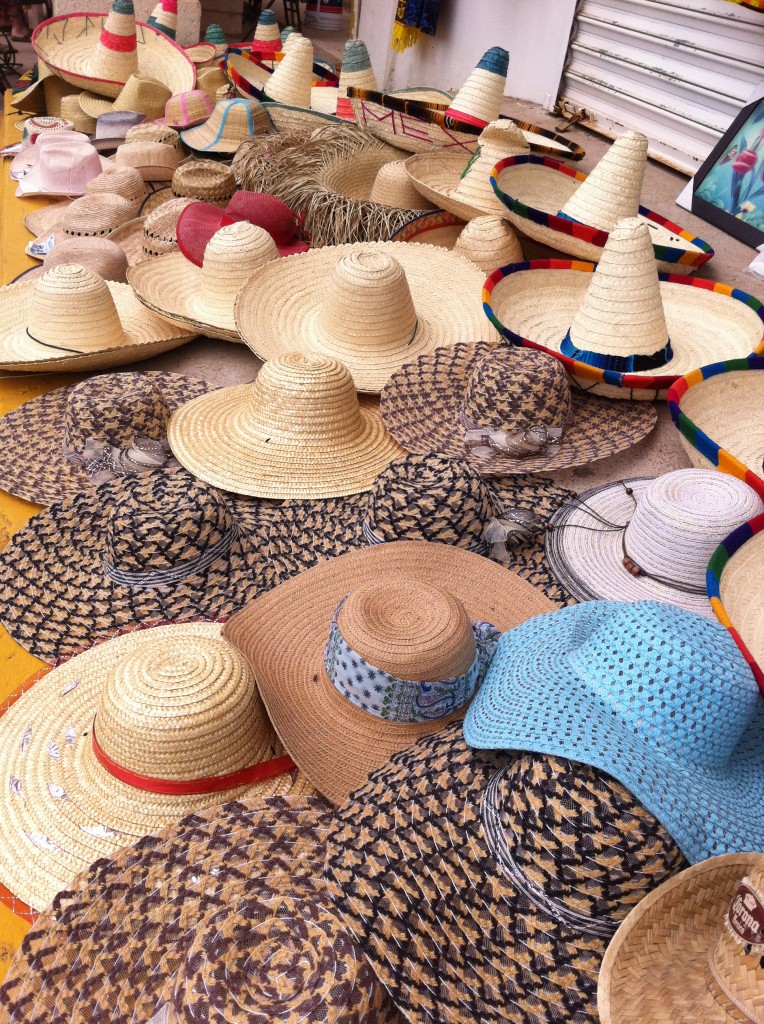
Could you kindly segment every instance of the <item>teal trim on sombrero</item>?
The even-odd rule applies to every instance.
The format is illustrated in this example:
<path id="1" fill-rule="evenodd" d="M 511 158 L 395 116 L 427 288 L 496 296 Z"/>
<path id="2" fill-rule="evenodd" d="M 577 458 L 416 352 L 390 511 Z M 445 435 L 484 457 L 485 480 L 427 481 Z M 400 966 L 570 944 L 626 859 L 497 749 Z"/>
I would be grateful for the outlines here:
<path id="1" fill-rule="evenodd" d="M 490 48 L 483 56 L 477 64 L 477 69 L 489 71 L 503 77 L 507 75 L 509 63 L 509 54 L 507 50 L 501 47 L 496 46 Z"/>

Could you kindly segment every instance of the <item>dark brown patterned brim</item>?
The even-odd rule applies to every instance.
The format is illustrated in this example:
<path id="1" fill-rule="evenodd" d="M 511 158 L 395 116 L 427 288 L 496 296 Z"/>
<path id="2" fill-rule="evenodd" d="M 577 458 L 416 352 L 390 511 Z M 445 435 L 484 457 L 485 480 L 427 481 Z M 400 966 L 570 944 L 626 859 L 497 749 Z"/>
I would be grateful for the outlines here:
<path id="1" fill-rule="evenodd" d="M 0 488 L 16 496 L 40 505 L 49 505 L 74 492 L 91 489 L 94 485 L 84 468 L 66 457 L 63 446 L 66 408 L 71 386 L 49 392 L 26 402 L 0 419 Z M 170 412 L 187 402 L 217 387 L 184 375 L 161 371 L 148 371 L 140 375 L 151 380 L 161 391 Z M 110 409 L 104 408 L 103 419 L 108 420 Z M 119 380 L 123 384 L 128 374 L 119 374 Z"/>
<path id="2" fill-rule="evenodd" d="M 19 1024 L 56 1020 L 172 1022 L 226 1021 L 230 1022 L 277 1021 L 287 1024 L 387 1024 L 399 1020 L 380 983 L 330 901 L 321 879 L 324 840 L 329 821 L 328 805 L 320 799 L 275 797 L 252 803 L 233 802 L 197 813 L 119 853 L 114 860 L 99 860 L 55 900 L 26 937 L 0 993 L 1 1010 Z"/>
<path id="3" fill-rule="evenodd" d="M 629 910 L 654 888 L 684 866 L 684 858 L 668 833 L 619 783 L 593 768 L 555 757 L 475 752 L 466 746 L 458 723 L 396 755 L 337 810 L 327 841 L 327 879 L 338 906 L 399 1009 L 412 1024 L 490 1024 L 509 1021 L 515 1024 L 596 1024 L 597 976 L 608 942 Z"/>
<path id="4" fill-rule="evenodd" d="M 472 371 L 476 363 L 490 349 L 486 343 L 457 345 L 419 356 L 396 371 L 382 390 L 380 408 L 384 422 L 392 436 L 411 453 L 437 452 L 453 458 L 465 458 L 484 475 L 503 475 L 552 471 L 590 463 L 627 449 L 647 436 L 657 423 L 657 413 L 652 403 L 611 400 L 572 391 L 573 413 L 560 442 L 539 455 L 518 458 L 502 455 L 489 459 L 466 452 L 460 414 Z M 546 396 L 540 390 L 538 400 L 543 404 Z"/>

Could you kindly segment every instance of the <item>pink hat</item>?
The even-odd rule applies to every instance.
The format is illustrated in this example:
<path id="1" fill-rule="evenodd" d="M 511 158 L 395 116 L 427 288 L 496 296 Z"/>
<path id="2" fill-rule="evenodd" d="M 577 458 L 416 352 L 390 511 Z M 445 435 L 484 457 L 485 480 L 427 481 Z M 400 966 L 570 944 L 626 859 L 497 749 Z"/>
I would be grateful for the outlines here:
<path id="1" fill-rule="evenodd" d="M 15 180 L 21 180 L 37 162 L 40 154 L 51 143 L 56 145 L 73 142 L 86 143 L 90 141 L 88 135 L 72 130 L 63 130 L 56 132 L 48 133 L 38 136 L 35 143 L 27 147 L 15 156 L 10 166 L 10 177 Z"/>
<path id="2" fill-rule="evenodd" d="M 190 205 L 181 213 L 176 230 L 178 246 L 185 257 L 197 266 L 202 267 L 205 250 L 213 235 L 221 228 L 236 222 L 245 221 L 262 228 L 272 237 L 281 256 L 307 251 L 309 246 L 298 237 L 299 221 L 293 211 L 280 198 L 269 194 L 237 191 L 224 210 L 209 203 L 198 202 Z"/>
<path id="3" fill-rule="evenodd" d="M 202 124 L 211 116 L 213 105 L 207 95 L 202 90 L 196 89 L 177 94 L 169 98 L 165 105 L 165 116 L 154 123 L 178 129 L 185 129 Z"/>
<path id="4" fill-rule="evenodd" d="M 100 156 L 96 149 L 90 144 L 77 141 L 64 141 L 57 145 L 52 135 L 49 140 L 39 152 L 37 162 L 19 183 L 15 195 L 20 197 L 30 195 L 41 194 L 76 197 L 84 195 L 87 183 L 106 169 L 112 166 L 112 162 Z"/>

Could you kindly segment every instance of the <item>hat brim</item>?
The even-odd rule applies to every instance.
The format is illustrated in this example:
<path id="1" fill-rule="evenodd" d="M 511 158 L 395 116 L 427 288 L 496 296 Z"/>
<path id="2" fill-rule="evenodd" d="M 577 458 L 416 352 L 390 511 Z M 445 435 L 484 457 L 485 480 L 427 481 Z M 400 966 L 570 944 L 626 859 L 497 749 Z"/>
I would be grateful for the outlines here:
<path id="1" fill-rule="evenodd" d="M 72 200 L 66 200 L 55 203 L 48 204 L 26 215 L 24 219 L 24 226 L 31 234 L 37 237 L 49 235 L 61 221 L 64 212 L 71 204 Z"/>
<path id="2" fill-rule="evenodd" d="M 24 197 L 37 195 L 69 198 L 80 197 L 86 194 L 86 188 L 84 184 L 82 189 L 77 191 L 69 190 L 65 192 L 61 190 L 46 188 L 37 180 L 39 176 L 36 172 L 39 165 L 36 163 L 23 178 L 19 180 L 15 193 L 16 197 Z M 98 158 L 100 162 L 101 171 L 107 171 L 115 166 L 113 160 L 99 154 Z"/>
<path id="3" fill-rule="evenodd" d="M 587 464 L 625 450 L 645 438 L 657 424 L 657 411 L 646 403 L 618 403 L 572 391 L 572 417 L 565 427 L 560 442 L 538 455 L 514 458 L 502 454 L 490 459 L 465 450 L 461 410 L 474 366 L 489 354 L 492 346 L 459 344 L 454 347 L 423 356 L 403 366 L 390 380 L 382 392 L 381 409 L 384 421 L 394 437 L 409 451 L 421 454 L 435 452 L 454 458 L 464 458 L 484 475 L 499 476 L 517 473 L 548 472 Z"/>
<path id="4" fill-rule="evenodd" d="M 266 100 L 262 105 L 278 133 L 310 134 L 318 128 L 332 124 L 348 126 L 347 120 L 335 116 L 310 109 L 278 103 Z"/>
<path id="5" fill-rule="evenodd" d="M 67 404 L 71 387 L 62 387 L 29 400 L 0 418 L 0 449 L 4 453 L 0 465 L 0 488 L 22 499 L 45 506 L 64 499 L 70 494 L 91 489 L 94 485 L 84 468 L 67 459 L 63 446 Z M 170 411 L 213 389 L 214 385 L 184 375 L 162 371 L 143 371 L 140 377 L 146 377 L 160 390 Z M 37 268 L 39 276 L 44 272 L 43 268 Z"/>
<path id="6" fill-rule="evenodd" d="M 667 397 L 667 390 L 679 377 L 706 364 L 746 357 L 764 350 L 764 305 L 751 295 L 705 279 L 660 274 L 660 293 L 673 354 L 671 360 L 658 369 L 628 372 L 605 371 L 560 354 L 561 345 L 585 297 L 595 267 L 574 261 L 538 260 L 509 265 L 497 271 L 486 280 L 483 296 L 485 310 L 492 323 L 513 344 L 538 348 L 560 359 L 567 371 L 582 388 L 612 398 L 653 400 Z"/>
<path id="7" fill-rule="evenodd" d="M 464 155 L 438 152 L 415 154 L 406 160 L 406 170 L 416 189 L 436 207 L 445 210 L 467 221 L 479 216 L 491 215 L 503 217 L 506 211 L 491 189 L 488 182 L 484 183 L 485 194 L 484 201 L 479 205 L 463 201 L 456 194 L 464 172 L 466 163 Z"/>
<path id="8" fill-rule="evenodd" d="M 120 246 L 125 254 L 129 267 L 136 266 L 142 262 L 155 258 L 146 254 L 143 249 L 143 232 L 146 216 L 142 215 L 124 223 L 111 234 L 110 239 Z"/>
<path id="9" fill-rule="evenodd" d="M 708 961 L 721 932 L 728 908 L 743 877 L 761 863 L 761 854 L 735 853 L 720 856 L 690 867 L 649 894 L 632 910 L 620 926 L 603 959 L 598 985 L 597 1007 L 601 1024 L 663 1024 L 667 1021 L 693 1020 L 734 1023 L 739 1017 L 725 1011 L 708 987 Z"/>
<path id="10" fill-rule="evenodd" d="M 43 22 L 33 31 L 32 44 L 38 57 L 43 60 L 65 81 L 82 89 L 112 99 L 117 98 L 126 82 L 95 78 L 90 70 L 90 61 L 108 15 L 84 14 L 59 15 Z M 144 23 L 136 22 L 137 62 L 137 73 L 158 80 L 169 89 L 172 95 L 194 89 L 196 80 L 195 68 L 181 47 L 163 33 Z"/>
<path id="11" fill-rule="evenodd" d="M 710 561 L 707 576 L 708 594 L 711 606 L 720 622 L 727 627 L 750 666 L 760 686 L 764 689 L 764 515 L 760 515 L 740 527 L 722 542 Z"/>
<path id="12" fill-rule="evenodd" d="M 85 114 L 96 119 L 103 114 L 112 112 L 116 109 L 114 101 L 92 93 L 86 92 L 82 92 L 78 98 L 79 103 L 81 108 Z"/>
<path id="13" fill-rule="evenodd" d="M 433 245 L 451 250 L 456 243 L 466 222 L 453 214 L 441 210 L 430 213 L 425 213 L 414 217 L 392 234 L 390 241 L 409 242 L 414 242 Z"/>
<path id="14" fill-rule="evenodd" d="M 171 325 L 144 307 L 127 284 L 106 282 L 115 304 L 126 342 L 117 348 L 107 348 L 80 354 L 64 353 L 55 356 L 55 349 L 33 340 L 27 332 L 34 296 L 35 282 L 31 281 L 0 290 L 0 368 L 11 370 L 37 370 L 72 371 L 108 368 L 147 358 L 178 347 L 195 337 L 196 333 Z"/>
<path id="15" fill-rule="evenodd" d="M 355 706 L 332 686 L 323 668 L 323 655 L 333 614 L 342 599 L 353 589 L 400 573 L 448 590 L 459 599 L 471 621 L 487 621 L 503 632 L 532 617 L 550 611 L 555 606 L 529 584 L 497 564 L 460 548 L 426 542 L 400 541 L 360 550 L 323 562 L 269 592 L 227 623 L 223 636 L 243 652 L 253 668 L 270 717 L 287 751 L 318 790 L 335 803 L 339 803 L 392 755 L 420 737 L 441 729 L 454 715 L 429 722 L 406 724 L 381 719 Z M 300 607 L 300 616 L 287 614 L 288 608 Z"/>
<path id="16" fill-rule="evenodd" d="M 140 216 L 144 218 L 160 206 L 169 201 L 175 198 L 171 186 L 167 186 L 150 191 L 140 208 Z"/>
<path id="17" fill-rule="evenodd" d="M 315 352 L 341 360 L 350 372 L 358 391 L 378 395 L 394 372 L 417 355 L 462 342 L 496 337 L 486 323 L 480 299 L 484 273 L 468 260 L 449 251 L 430 246 L 392 242 L 365 242 L 315 249 L 265 265 L 238 293 L 235 308 L 236 326 L 247 345 L 264 361 L 292 351 Z M 337 343 L 323 333 L 318 322 L 332 273 L 341 257 L 361 252 L 388 254 L 403 267 L 418 319 L 415 336 L 401 338 L 399 344 L 387 343 L 382 351 L 368 346 L 361 333 L 355 347 Z"/>

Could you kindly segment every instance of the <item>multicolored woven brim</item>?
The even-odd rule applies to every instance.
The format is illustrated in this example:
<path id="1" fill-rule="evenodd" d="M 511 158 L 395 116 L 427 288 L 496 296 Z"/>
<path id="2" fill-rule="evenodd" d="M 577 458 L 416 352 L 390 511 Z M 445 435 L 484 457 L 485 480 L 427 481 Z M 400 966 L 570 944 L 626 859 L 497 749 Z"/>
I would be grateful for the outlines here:
<path id="1" fill-rule="evenodd" d="M 657 393 L 665 392 L 682 379 L 693 379 L 695 373 L 705 373 L 705 370 L 694 371 L 685 378 L 669 375 L 632 374 L 597 368 L 567 356 L 555 350 L 525 338 L 505 326 L 495 314 L 491 303 L 493 290 L 499 282 L 514 273 L 531 270 L 571 270 L 593 274 L 596 264 L 582 261 L 572 260 L 544 259 L 511 264 L 498 269 L 486 279 L 483 289 L 482 298 L 484 311 L 490 321 L 505 339 L 514 345 L 538 349 L 552 355 L 563 363 L 567 372 L 580 386 L 602 384 L 612 387 L 634 390 L 653 390 Z M 756 349 L 756 353 L 764 353 L 764 304 L 752 295 L 718 282 L 681 275 L 659 274 L 659 281 L 690 287 L 701 288 L 729 296 L 743 302 L 756 312 L 762 324 L 763 339 Z M 748 365 L 748 359 L 730 361 L 717 365 L 731 367 L 736 363 Z"/>
<path id="2" fill-rule="evenodd" d="M 416 241 L 425 243 L 430 242 L 429 233 L 441 231 L 445 229 L 452 229 L 456 237 L 465 225 L 463 220 L 451 213 L 444 211 L 436 211 L 432 213 L 425 213 L 413 218 L 392 234 L 390 240 L 402 242 Z M 434 240 L 431 244 L 444 244 Z"/>
<path id="3" fill-rule="evenodd" d="M 491 185 L 498 199 L 516 216 L 598 247 L 603 248 L 608 240 L 608 232 L 530 207 L 508 195 L 500 186 L 498 180 L 502 171 L 509 167 L 527 164 L 535 164 L 553 169 L 581 181 L 586 179 L 587 175 L 549 157 L 531 156 L 508 157 L 496 164 L 491 173 Z M 680 265 L 692 273 L 714 256 L 714 249 L 707 243 L 669 220 L 641 205 L 638 213 L 651 222 L 684 239 L 693 246 L 695 250 L 663 244 L 653 244 L 657 262 Z"/>
<path id="4" fill-rule="evenodd" d="M 252 63 L 263 73 L 263 81 L 267 83 L 267 78 L 275 69 L 275 65 L 283 59 L 283 52 L 264 54 L 250 48 L 248 44 L 238 46 L 229 46 L 222 63 L 223 70 L 233 85 L 243 93 L 253 98 L 263 100 L 265 92 L 265 85 L 259 86 L 243 76 L 232 63 L 231 56 L 240 57 Z M 327 62 L 313 62 L 313 84 L 320 84 L 338 87 L 339 81 L 338 76 L 333 66 Z"/>
<path id="5" fill-rule="evenodd" d="M 399 147 L 407 149 L 416 144 L 416 152 L 432 147 L 450 150 L 461 148 L 470 154 L 475 150 L 482 127 L 446 114 L 447 105 L 425 103 L 419 100 L 361 88 L 348 87 L 348 96 L 357 122 L 371 131 L 384 127 L 386 142 L 393 135 L 399 137 Z M 533 152 L 548 153 L 571 160 L 581 160 L 586 152 L 575 143 L 539 126 L 512 118 L 513 122 L 522 130 Z"/>

